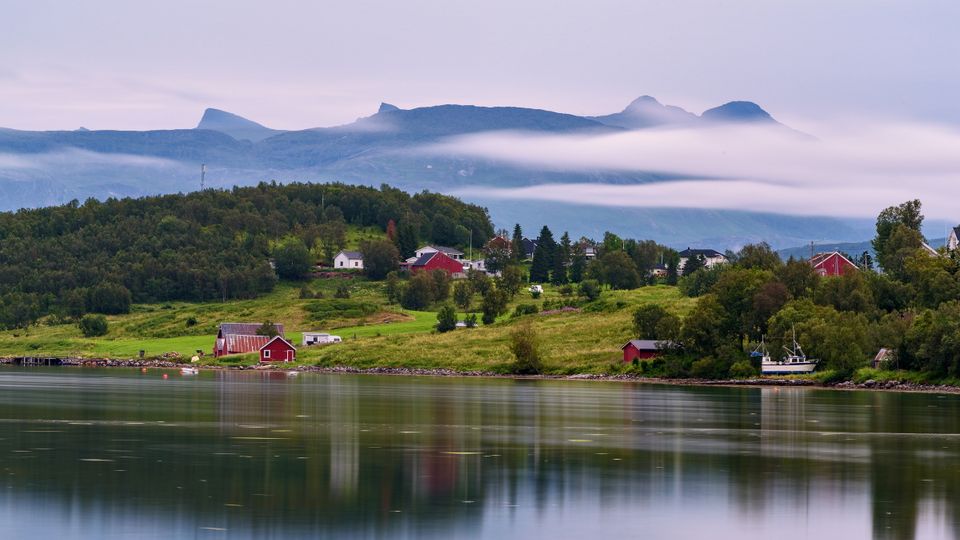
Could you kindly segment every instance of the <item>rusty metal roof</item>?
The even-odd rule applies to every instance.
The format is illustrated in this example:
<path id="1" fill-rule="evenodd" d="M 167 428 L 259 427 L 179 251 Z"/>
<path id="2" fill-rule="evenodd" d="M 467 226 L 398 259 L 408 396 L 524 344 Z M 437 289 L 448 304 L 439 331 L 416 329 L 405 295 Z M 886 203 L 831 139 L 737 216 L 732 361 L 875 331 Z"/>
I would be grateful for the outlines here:
<path id="1" fill-rule="evenodd" d="M 226 336 L 226 350 L 227 354 L 256 352 L 274 338 L 269 336 L 253 335 L 244 335 L 230 334 Z"/>

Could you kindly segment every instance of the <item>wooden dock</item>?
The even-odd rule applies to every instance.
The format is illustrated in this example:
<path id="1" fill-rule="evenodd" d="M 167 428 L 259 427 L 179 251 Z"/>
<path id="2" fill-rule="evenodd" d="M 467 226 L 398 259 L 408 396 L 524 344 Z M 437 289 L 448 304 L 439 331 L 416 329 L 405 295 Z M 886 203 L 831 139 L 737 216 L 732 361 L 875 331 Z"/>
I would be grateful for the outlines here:
<path id="1" fill-rule="evenodd" d="M 11 364 L 19 366 L 60 366 L 64 363 L 62 358 L 46 357 L 15 357 L 10 359 Z"/>

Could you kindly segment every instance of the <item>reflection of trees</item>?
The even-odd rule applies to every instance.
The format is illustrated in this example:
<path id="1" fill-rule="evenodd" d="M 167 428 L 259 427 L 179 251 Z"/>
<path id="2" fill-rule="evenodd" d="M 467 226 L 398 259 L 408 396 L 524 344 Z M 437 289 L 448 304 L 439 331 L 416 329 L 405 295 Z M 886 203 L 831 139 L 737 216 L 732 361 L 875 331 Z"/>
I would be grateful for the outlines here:
<path id="1" fill-rule="evenodd" d="M 92 425 L 39 424 L 60 433 L 28 433 L 36 423 L 0 423 L 0 449 L 14 494 L 25 499 L 36 496 L 87 513 L 177 513 L 199 524 L 224 519 L 267 536 L 290 532 L 380 534 L 397 530 L 435 532 L 482 520 L 485 507 L 520 503 L 544 516 L 555 505 L 575 511 L 584 500 L 599 500 L 602 505 L 630 503 L 642 508 L 674 498 L 687 508 L 702 504 L 725 504 L 747 522 L 761 522 L 783 508 L 811 521 L 832 518 L 811 512 L 825 501 L 870 497 L 874 537 L 913 538 L 924 502 L 936 501 L 951 527 L 957 523 L 958 472 L 953 461 L 955 441 L 928 434 L 959 432 L 955 401 L 935 396 L 780 389 L 655 387 L 627 384 L 310 375 L 290 379 L 258 373 L 223 373 L 170 383 L 134 377 L 123 384 L 72 386 L 43 395 L 16 390 L 0 395 L 4 418 L 88 420 Z M 82 457 L 112 459 L 107 462 L 77 462 Z M 20 454 L 13 451 L 40 447 L 53 449 Z"/>

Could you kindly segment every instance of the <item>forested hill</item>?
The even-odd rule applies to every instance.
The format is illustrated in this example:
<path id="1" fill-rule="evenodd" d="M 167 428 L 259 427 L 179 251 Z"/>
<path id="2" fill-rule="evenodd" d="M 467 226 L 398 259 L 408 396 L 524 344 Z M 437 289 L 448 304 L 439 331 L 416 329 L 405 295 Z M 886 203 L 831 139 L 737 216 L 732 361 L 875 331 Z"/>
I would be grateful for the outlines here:
<path id="1" fill-rule="evenodd" d="M 387 186 L 376 188 L 338 184 L 297 183 L 284 185 L 262 183 L 258 186 L 131 199 L 91 200 L 53 207 L 0 214 L 0 326 L 8 328 L 27 326 L 46 314 L 74 318 L 85 312 L 118 313 L 129 309 L 130 302 L 248 298 L 272 289 L 277 278 L 270 264 L 271 249 L 279 243 L 301 242 L 320 258 L 328 258 L 345 245 L 347 225 L 386 227 L 392 219 L 399 234 L 415 241 L 463 247 L 471 239 L 479 246 L 494 235 L 486 209 L 447 196 L 425 192 L 413 195 Z"/>

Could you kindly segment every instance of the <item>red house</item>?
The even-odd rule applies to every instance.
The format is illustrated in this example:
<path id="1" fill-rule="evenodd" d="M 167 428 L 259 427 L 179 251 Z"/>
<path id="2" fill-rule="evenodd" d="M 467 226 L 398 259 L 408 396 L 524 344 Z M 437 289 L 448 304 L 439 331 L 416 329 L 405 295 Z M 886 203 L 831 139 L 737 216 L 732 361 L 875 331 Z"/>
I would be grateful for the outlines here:
<path id="1" fill-rule="evenodd" d="M 259 349 L 260 359 L 260 363 L 275 362 L 288 362 L 296 360 L 296 348 L 284 338 L 278 335 L 272 338 Z"/>
<path id="2" fill-rule="evenodd" d="M 839 252 L 835 251 L 834 252 L 820 253 L 812 257 L 809 262 L 816 272 L 821 276 L 842 276 L 850 273 L 859 271 L 857 265 L 852 262 Z"/>
<path id="3" fill-rule="evenodd" d="M 631 362 L 635 359 L 640 360 L 652 359 L 661 356 L 665 350 L 672 346 L 672 342 L 651 340 L 631 340 L 622 347 L 623 355 L 623 362 Z"/>
<path id="4" fill-rule="evenodd" d="M 409 265 L 409 269 L 411 273 L 416 273 L 420 271 L 430 271 L 438 269 L 444 270 L 452 275 L 463 272 L 463 264 L 457 261 L 440 251 L 425 253 Z"/>
<path id="5" fill-rule="evenodd" d="M 230 354 L 251 353 L 257 351 L 270 340 L 270 336 L 258 335 L 257 331 L 263 325 L 260 323 L 220 323 L 213 351 L 214 357 L 218 357 Z M 284 335 L 284 328 L 282 324 L 277 324 L 273 326 L 278 335 Z"/>

